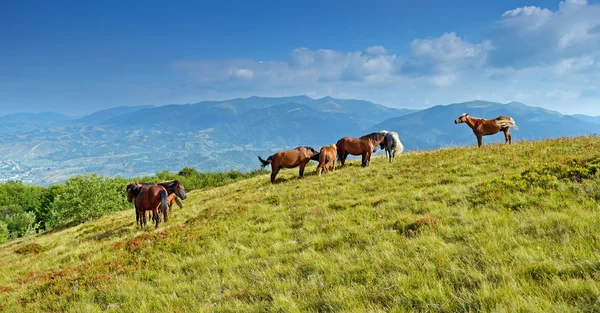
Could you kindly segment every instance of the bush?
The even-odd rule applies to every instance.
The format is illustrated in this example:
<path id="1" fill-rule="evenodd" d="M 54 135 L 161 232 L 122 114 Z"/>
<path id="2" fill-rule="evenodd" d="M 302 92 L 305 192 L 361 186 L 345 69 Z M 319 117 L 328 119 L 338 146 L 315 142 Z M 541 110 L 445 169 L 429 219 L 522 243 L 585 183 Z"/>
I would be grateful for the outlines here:
<path id="1" fill-rule="evenodd" d="M 9 232 L 7 226 L 7 224 L 1 220 L 0 221 L 0 244 L 4 243 L 5 242 L 9 239 Z"/>
<path id="2" fill-rule="evenodd" d="M 26 212 L 20 207 L 14 206 L 12 207 L 3 207 L 0 211 L 0 216 L 1 220 L 5 223 L 8 232 L 8 236 L 12 239 L 35 233 L 37 227 L 35 214 L 32 212 Z"/>
<path id="3" fill-rule="evenodd" d="M 121 210 L 125 208 L 128 204 L 124 189 L 127 183 L 124 179 L 116 178 L 113 179 L 99 176 L 94 174 L 73 177 L 66 182 L 60 193 L 54 195 L 54 200 L 51 209 L 50 218 L 47 224 L 51 227 L 72 222 L 78 223 L 97 218 L 107 213 Z"/>

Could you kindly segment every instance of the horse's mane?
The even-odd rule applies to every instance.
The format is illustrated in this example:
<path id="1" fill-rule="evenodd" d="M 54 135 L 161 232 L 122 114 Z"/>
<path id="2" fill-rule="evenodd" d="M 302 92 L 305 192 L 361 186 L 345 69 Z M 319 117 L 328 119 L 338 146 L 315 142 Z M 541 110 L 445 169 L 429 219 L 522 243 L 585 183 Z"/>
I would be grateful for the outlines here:
<path id="1" fill-rule="evenodd" d="M 300 146 L 298 147 L 297 148 L 297 149 L 301 148 L 305 148 L 305 149 L 309 150 L 314 153 L 318 153 L 315 149 L 309 146 Z"/>
<path id="2" fill-rule="evenodd" d="M 383 139 L 385 135 L 380 132 L 375 132 L 363 136 L 358 139 L 368 140 L 372 140 L 379 141 Z"/>

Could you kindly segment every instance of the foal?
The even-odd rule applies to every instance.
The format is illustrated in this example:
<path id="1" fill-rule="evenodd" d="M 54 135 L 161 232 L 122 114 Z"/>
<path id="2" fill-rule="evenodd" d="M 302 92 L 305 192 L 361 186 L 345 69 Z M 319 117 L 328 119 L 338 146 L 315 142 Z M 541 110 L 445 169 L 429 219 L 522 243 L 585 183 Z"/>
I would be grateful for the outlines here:
<path id="1" fill-rule="evenodd" d="M 337 156 L 337 147 L 334 143 L 329 146 L 323 146 L 319 153 L 319 163 L 317 167 L 317 172 L 320 177 L 323 168 L 327 174 L 330 167 L 335 171 L 335 164 Z"/>
<path id="2" fill-rule="evenodd" d="M 478 147 L 482 147 L 482 137 L 488 135 L 492 135 L 502 131 L 505 137 L 505 143 L 512 144 L 512 137 L 509 132 L 510 127 L 514 127 L 515 130 L 519 130 L 513 118 L 508 117 L 504 116 L 500 116 L 496 118 L 491 120 L 487 120 L 479 118 L 470 117 L 466 112 L 460 116 L 454 121 L 455 124 L 466 123 L 470 127 L 477 138 L 478 143 Z"/>

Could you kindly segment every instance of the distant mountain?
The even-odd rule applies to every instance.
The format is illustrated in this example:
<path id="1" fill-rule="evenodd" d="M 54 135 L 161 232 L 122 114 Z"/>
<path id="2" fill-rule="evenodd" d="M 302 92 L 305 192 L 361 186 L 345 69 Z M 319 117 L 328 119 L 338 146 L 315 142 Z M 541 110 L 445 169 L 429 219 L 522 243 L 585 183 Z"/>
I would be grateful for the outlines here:
<path id="1" fill-rule="evenodd" d="M 91 172 L 107 175 L 136 176 L 142 174 L 150 174 L 163 170 L 177 170 L 185 166 L 193 166 L 201 170 L 249 170 L 258 168 L 256 154 L 267 155 L 277 150 L 303 145 L 312 145 L 318 149 L 321 145 L 333 143 L 343 136 L 359 133 L 385 119 L 411 113 L 416 110 L 394 109 L 367 101 L 337 99 L 329 97 L 314 99 L 304 96 L 275 98 L 253 97 L 219 101 L 206 101 L 193 104 L 180 105 L 120 107 L 104 110 L 76 119 L 69 119 L 58 122 L 53 120 L 47 127 L 23 128 L 17 125 L 0 137 L 0 179 L 18 179 L 45 184 L 64 180 L 72 175 Z"/>
<path id="2" fill-rule="evenodd" d="M 25 131 L 54 126 L 71 119 L 70 117 L 56 112 L 43 112 L 39 113 L 16 113 L 3 116 L 0 117 L 0 133 L 4 133 L 18 131 Z"/>
<path id="3" fill-rule="evenodd" d="M 415 112 L 416 110 L 390 108 L 367 101 L 357 100 L 345 100 L 328 97 L 313 99 L 306 96 L 301 96 L 274 98 L 255 97 L 241 98 L 223 101 L 206 101 L 193 104 L 181 105 L 169 105 L 150 108 L 127 114 L 120 115 L 106 121 L 103 125 L 112 125 L 123 128 L 134 127 L 176 127 L 181 130 L 192 131 L 206 129 L 233 122 L 240 122 L 242 117 L 245 113 L 291 103 L 303 105 L 317 112 L 345 114 L 346 119 L 355 123 L 361 128 L 367 128 L 387 118 L 393 117 Z"/>
<path id="4" fill-rule="evenodd" d="M 591 116 L 579 114 L 574 114 L 576 115 L 571 115 L 571 116 L 580 120 L 595 124 L 600 124 L 600 116 Z"/>
<path id="5" fill-rule="evenodd" d="M 476 139 L 469 127 L 463 124 L 455 125 L 453 121 L 463 113 L 468 113 L 472 116 L 489 119 L 502 115 L 509 116 L 515 120 L 519 130 L 510 129 L 514 141 L 535 139 L 594 134 L 600 133 L 600 126 L 577 119 L 571 116 L 563 115 L 557 112 L 513 102 L 505 104 L 483 101 L 472 101 L 469 102 L 435 106 L 425 110 L 395 118 L 388 119 L 370 128 L 366 132 L 383 130 L 396 131 L 400 134 L 401 140 L 407 150 L 424 149 L 431 149 L 455 145 L 471 145 L 476 144 Z M 484 136 L 483 141 L 484 145 L 493 142 L 504 142 L 504 136 L 500 133 L 492 136 Z"/>
<path id="6" fill-rule="evenodd" d="M 98 111 L 80 118 L 73 120 L 73 124 L 79 124 L 87 126 L 91 125 L 95 125 L 104 123 L 115 117 L 153 107 L 154 106 L 147 105 L 143 106 L 121 106 Z"/>

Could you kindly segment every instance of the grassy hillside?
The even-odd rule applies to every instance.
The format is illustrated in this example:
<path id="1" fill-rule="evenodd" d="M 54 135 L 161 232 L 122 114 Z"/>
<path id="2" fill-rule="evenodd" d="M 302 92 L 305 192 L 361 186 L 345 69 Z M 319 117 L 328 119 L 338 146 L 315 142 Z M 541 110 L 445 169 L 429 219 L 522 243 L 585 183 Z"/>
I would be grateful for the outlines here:
<path id="1" fill-rule="evenodd" d="M 459 312 L 476 311 L 521 312 L 598 312 L 600 308 L 600 173 L 600 137 L 586 137 L 500 145 L 408 153 L 391 165 L 378 156 L 368 169 L 355 164 L 317 178 L 312 167 L 304 180 L 296 180 L 297 169 L 281 171 L 278 184 L 270 185 L 267 174 L 223 187 L 191 192 L 183 210 L 175 207 L 169 222 L 142 232 L 135 227 L 134 209 L 28 240 L 12 242 L 0 248 L 0 307 L 3 311 L 138 312 L 380 312 L 395 311 Z"/>

